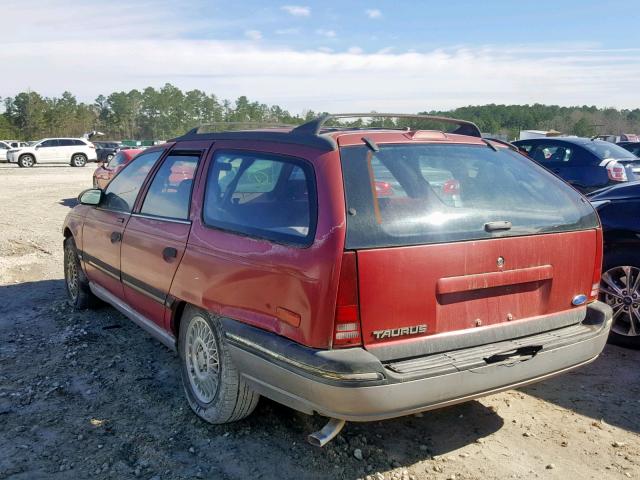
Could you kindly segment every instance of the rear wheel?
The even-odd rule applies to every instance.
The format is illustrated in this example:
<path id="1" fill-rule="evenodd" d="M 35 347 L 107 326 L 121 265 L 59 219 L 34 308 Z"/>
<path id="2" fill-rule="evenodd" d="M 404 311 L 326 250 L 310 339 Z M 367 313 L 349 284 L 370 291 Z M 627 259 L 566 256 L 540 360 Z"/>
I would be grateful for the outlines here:
<path id="1" fill-rule="evenodd" d="M 74 154 L 72 157 L 71 161 L 71 165 L 75 167 L 82 167 L 86 164 L 87 160 L 87 157 L 83 154 Z"/>
<path id="2" fill-rule="evenodd" d="M 64 242 L 64 264 L 65 284 L 67 291 L 69 304 L 76 309 L 81 310 L 93 307 L 98 303 L 97 297 L 94 296 L 90 289 L 88 280 L 81 267 L 77 252 L 77 249 L 73 237 L 67 237 Z"/>
<path id="3" fill-rule="evenodd" d="M 108 154 L 106 157 L 106 161 L 108 162 L 112 160 L 114 156 L 113 154 Z"/>
<path id="4" fill-rule="evenodd" d="M 255 408 L 260 396 L 250 389 L 240 375 L 233 362 L 218 318 L 202 310 L 188 306 L 182 316 L 179 335 L 179 351 L 183 385 L 189 405 L 198 416 L 210 423 L 219 424 L 237 421 L 249 415 Z"/>
<path id="5" fill-rule="evenodd" d="M 33 167 L 35 163 L 35 159 L 32 155 L 28 154 L 25 154 L 20 157 L 18 161 L 18 164 L 20 167 L 27 168 Z"/>
<path id="6" fill-rule="evenodd" d="M 600 289 L 600 298 L 613 308 L 613 323 L 609 339 L 611 343 L 624 347 L 640 349 L 640 254 L 635 252 L 622 250 L 605 256 L 602 279 Z"/>

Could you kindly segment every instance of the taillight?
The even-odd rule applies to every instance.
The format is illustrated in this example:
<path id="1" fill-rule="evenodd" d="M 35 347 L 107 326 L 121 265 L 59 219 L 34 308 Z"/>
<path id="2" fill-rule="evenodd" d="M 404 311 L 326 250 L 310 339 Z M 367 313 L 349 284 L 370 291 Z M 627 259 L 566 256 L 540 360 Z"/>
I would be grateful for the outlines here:
<path id="1" fill-rule="evenodd" d="M 615 161 L 610 161 L 606 167 L 609 179 L 613 181 L 624 182 L 628 181 L 626 170 L 623 165 Z"/>
<path id="2" fill-rule="evenodd" d="M 338 348 L 361 345 L 362 341 L 359 312 L 356 252 L 344 252 L 343 254 L 339 279 L 334 326 L 334 331 L 333 346 Z"/>
<path id="3" fill-rule="evenodd" d="M 603 239 L 601 227 L 596 230 L 596 247 L 594 267 L 591 290 L 589 297 L 589 301 L 597 300 L 599 293 L 599 288 L 601 279 L 601 275 L 603 256 Z"/>

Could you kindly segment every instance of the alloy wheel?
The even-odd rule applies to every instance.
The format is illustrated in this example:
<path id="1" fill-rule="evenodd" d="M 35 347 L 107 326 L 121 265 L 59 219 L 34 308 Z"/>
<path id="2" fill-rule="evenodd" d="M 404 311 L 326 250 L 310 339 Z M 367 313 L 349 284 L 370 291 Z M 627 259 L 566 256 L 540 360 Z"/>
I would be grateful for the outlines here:
<path id="1" fill-rule="evenodd" d="M 65 276 L 68 292 L 72 302 L 75 302 L 78 296 L 79 290 L 79 275 L 77 261 L 75 254 L 71 249 L 67 248 L 65 251 Z"/>
<path id="2" fill-rule="evenodd" d="M 618 266 L 610 269 L 603 273 L 601 280 L 600 290 L 602 297 L 606 303 L 612 307 L 613 311 L 613 320 L 612 331 L 620 335 L 636 337 L 640 335 L 640 269 L 632 266 Z"/>
<path id="3" fill-rule="evenodd" d="M 220 369 L 219 356 L 216 338 L 208 322 L 202 316 L 196 316 L 191 321 L 186 332 L 186 360 L 188 377 L 194 394 L 199 401 L 205 404 L 212 402 L 216 395 L 218 389 Z"/>

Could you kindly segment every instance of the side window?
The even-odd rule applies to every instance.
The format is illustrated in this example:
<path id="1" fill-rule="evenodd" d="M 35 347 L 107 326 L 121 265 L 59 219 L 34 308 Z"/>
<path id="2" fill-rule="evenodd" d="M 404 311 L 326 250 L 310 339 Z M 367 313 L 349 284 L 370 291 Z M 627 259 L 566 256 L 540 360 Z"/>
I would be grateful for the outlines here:
<path id="1" fill-rule="evenodd" d="M 518 143 L 517 146 L 518 149 L 527 153 L 527 154 L 531 154 L 531 153 L 533 149 L 533 144 L 530 144 Z"/>
<path id="2" fill-rule="evenodd" d="M 304 161 L 265 154 L 217 152 L 209 170 L 203 212 L 204 221 L 207 225 L 280 242 L 307 245 L 312 243 L 315 230 L 316 213 L 315 186 L 312 167 Z"/>
<path id="3" fill-rule="evenodd" d="M 567 164 L 572 161 L 573 149 L 568 146 L 552 144 L 539 144 L 533 154 L 533 160 L 541 164 L 554 163 L 563 163 Z"/>
<path id="4" fill-rule="evenodd" d="M 100 205 L 102 208 L 124 212 L 131 212 L 140 189 L 145 179 L 155 163 L 164 151 L 160 150 L 141 155 L 136 158 L 114 177 L 107 187 L 104 200 Z"/>
<path id="5" fill-rule="evenodd" d="M 0 149 L 5 150 L 9 149 L 9 147 L 4 143 L 0 143 Z"/>
<path id="6" fill-rule="evenodd" d="M 81 140 L 77 140 L 71 140 L 72 145 L 77 146 L 87 146 L 87 144 Z"/>
<path id="7" fill-rule="evenodd" d="M 59 142 L 58 146 L 63 147 L 69 146 L 73 146 L 74 145 L 74 141 L 70 139 L 61 139 L 57 142 Z"/>
<path id="8" fill-rule="evenodd" d="M 194 176 L 200 155 L 187 153 L 172 153 L 165 160 L 153 179 L 146 196 L 140 213 L 150 215 L 176 219 L 187 220 L 189 216 L 189 207 Z"/>
<path id="9" fill-rule="evenodd" d="M 58 146 L 58 140 L 50 139 L 40 143 L 40 147 L 53 147 Z"/>

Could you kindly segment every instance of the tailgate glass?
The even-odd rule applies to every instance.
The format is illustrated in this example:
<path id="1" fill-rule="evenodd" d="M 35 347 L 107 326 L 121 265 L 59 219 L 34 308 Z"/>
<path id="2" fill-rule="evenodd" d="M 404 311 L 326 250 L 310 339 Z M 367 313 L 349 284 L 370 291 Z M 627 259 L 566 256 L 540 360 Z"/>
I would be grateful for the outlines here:
<path id="1" fill-rule="evenodd" d="M 439 243 L 579 230 L 597 227 L 598 221 L 594 210 L 582 196 L 563 182 L 523 156 L 508 149 L 500 148 L 496 151 L 484 145 L 396 144 L 380 146 L 377 153 L 365 146 L 341 147 L 341 156 L 348 212 L 347 248 L 355 249 Z"/>

